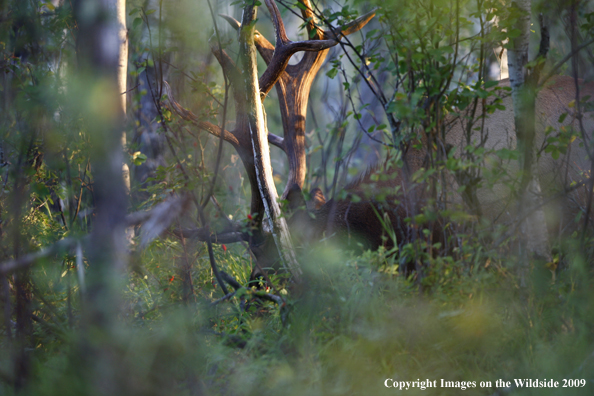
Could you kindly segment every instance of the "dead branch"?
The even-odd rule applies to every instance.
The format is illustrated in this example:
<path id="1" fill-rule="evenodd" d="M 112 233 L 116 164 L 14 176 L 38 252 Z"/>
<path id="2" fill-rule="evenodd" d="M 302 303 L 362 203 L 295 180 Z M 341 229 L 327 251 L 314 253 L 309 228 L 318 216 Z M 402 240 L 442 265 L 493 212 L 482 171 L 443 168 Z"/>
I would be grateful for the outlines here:
<path id="1" fill-rule="evenodd" d="M 140 241 L 140 247 L 143 248 L 147 246 L 152 240 L 156 238 L 171 225 L 176 218 L 186 211 L 191 201 L 190 195 L 184 195 L 169 199 L 157 205 L 150 210 L 150 216 L 145 222 L 141 230 Z"/>
<path id="2" fill-rule="evenodd" d="M 210 241 L 213 243 L 232 243 L 245 241 L 249 241 L 249 236 L 245 233 L 237 231 L 215 232 L 205 228 L 194 228 L 190 229 L 174 230 L 172 231 L 176 236 L 191 239 L 195 239 L 202 242 Z"/>
<path id="3" fill-rule="evenodd" d="M 65 238 L 37 252 L 28 254 L 18 258 L 6 261 L 0 265 L 0 276 L 24 269 L 34 264 L 39 260 L 53 255 L 65 250 L 69 250 L 76 246 L 79 240 L 72 238 Z"/>

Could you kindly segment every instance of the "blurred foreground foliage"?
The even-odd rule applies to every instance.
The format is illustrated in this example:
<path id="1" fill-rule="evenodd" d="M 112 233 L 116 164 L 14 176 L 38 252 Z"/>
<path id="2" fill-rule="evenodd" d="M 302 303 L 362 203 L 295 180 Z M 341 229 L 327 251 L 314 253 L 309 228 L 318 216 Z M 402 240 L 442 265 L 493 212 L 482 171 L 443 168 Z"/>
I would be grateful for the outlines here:
<path id="1" fill-rule="evenodd" d="M 288 298 L 283 306 L 251 300 L 245 296 L 214 306 L 210 303 L 217 296 L 203 247 L 195 247 L 189 256 L 196 260 L 192 269 L 194 293 L 188 300 L 174 262 L 183 254 L 179 243 L 167 238 L 155 242 L 142 254 L 143 268 L 132 271 L 126 281 L 125 306 L 119 316 L 117 338 L 110 340 L 119 362 L 117 383 L 105 384 L 117 395 L 214 394 L 218 395 L 389 394 L 396 390 L 383 387 L 387 377 L 399 381 L 429 380 L 476 381 L 477 388 L 464 390 L 467 394 L 490 395 L 495 389 L 481 389 L 478 382 L 518 378 L 589 379 L 594 375 L 594 364 L 590 357 L 594 340 L 594 296 L 591 270 L 582 256 L 570 257 L 563 271 L 552 271 L 543 266 L 534 266 L 527 287 L 520 287 L 509 259 L 481 256 L 464 265 L 439 259 L 433 264 L 420 292 L 413 275 L 408 278 L 394 273 L 385 252 L 368 252 L 361 256 L 346 255 L 335 246 L 320 247 L 302 260 L 306 274 L 302 286 L 278 292 Z M 75 283 L 75 273 L 67 263 L 62 269 L 49 262 L 38 266 L 31 274 L 36 294 L 34 312 L 38 317 L 34 330 L 35 348 L 29 351 L 34 362 L 32 379 L 23 394 L 40 395 L 103 394 L 103 385 L 81 380 L 85 374 L 78 372 L 76 351 L 79 306 L 67 307 L 67 285 Z M 247 279 L 251 267 L 240 250 L 233 248 L 216 252 L 220 266 L 241 281 Z M 589 394 L 589 386 L 576 389 L 515 390 L 516 394 Z M 460 394 L 460 388 L 429 390 L 408 390 L 409 394 Z M 10 354 L 2 354 L 0 365 L 6 373 L 11 364 Z M 11 386 L 2 384 L 3 394 L 13 394 Z"/>

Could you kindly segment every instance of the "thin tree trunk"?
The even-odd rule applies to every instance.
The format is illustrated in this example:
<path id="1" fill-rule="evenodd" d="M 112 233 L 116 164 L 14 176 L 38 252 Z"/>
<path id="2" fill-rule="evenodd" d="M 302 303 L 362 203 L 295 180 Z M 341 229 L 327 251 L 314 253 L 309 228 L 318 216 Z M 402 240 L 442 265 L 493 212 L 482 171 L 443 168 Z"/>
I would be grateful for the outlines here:
<path id="1" fill-rule="evenodd" d="M 116 0 L 115 3 L 117 19 L 117 24 L 119 48 L 119 54 L 117 74 L 118 88 L 120 95 L 121 111 L 124 116 L 126 115 L 127 95 L 127 79 L 128 57 L 128 41 L 126 23 L 126 4 L 125 0 Z M 122 169 L 125 188 L 128 195 L 130 194 L 130 174 L 128 165 L 124 160 Z M 126 138 L 126 132 L 122 131 L 121 144 L 125 148 L 127 143 Z"/>
<path id="2" fill-rule="evenodd" d="M 535 209 L 541 200 L 541 188 L 535 170 L 535 112 L 536 94 L 535 90 L 537 81 L 529 78 L 527 66 L 528 62 L 531 8 L 531 0 L 517 0 L 512 3 L 520 13 L 515 27 L 521 32 L 519 36 L 512 40 L 508 52 L 508 66 L 513 103 L 517 142 L 520 153 L 520 166 L 521 178 L 519 196 L 519 207 L 520 215 L 529 210 L 531 212 L 520 225 L 522 251 L 522 255 L 532 254 L 545 259 L 549 257 L 548 237 L 546 223 L 543 208 Z"/>
<path id="3" fill-rule="evenodd" d="M 120 30 L 116 21 L 117 0 L 77 0 L 74 5 L 79 32 L 77 46 L 79 69 L 73 81 L 77 99 L 82 105 L 81 109 L 91 109 L 84 114 L 87 129 L 92 145 L 91 160 L 96 213 L 90 240 L 92 241 L 87 249 L 89 265 L 86 280 L 86 294 L 83 302 L 82 333 L 79 349 L 81 365 L 80 370 L 86 382 L 92 385 L 98 395 L 102 394 L 109 395 L 117 393 L 118 380 L 122 375 L 115 344 L 117 320 L 120 307 L 120 294 L 121 270 L 126 267 L 127 258 L 124 219 L 127 205 L 125 188 L 122 177 L 122 155 L 121 136 L 124 116 L 121 105 L 121 93 L 118 84 L 118 74 L 120 58 L 119 47 L 106 44 L 117 42 Z M 99 99 L 96 92 L 101 92 Z"/>
<path id="4" fill-rule="evenodd" d="M 256 48 L 254 42 L 254 26 L 258 8 L 252 2 L 244 8 L 239 40 L 240 44 L 240 58 L 242 62 L 243 73 L 243 84 L 245 88 L 246 102 L 246 112 L 248 116 L 249 128 L 252 145 L 258 187 L 264 206 L 265 213 L 270 225 L 275 243 L 285 266 L 290 272 L 294 278 L 298 279 L 301 275 L 301 270 L 297 261 L 286 222 L 281 213 L 278 201 L 278 195 L 273 178 L 268 140 L 268 136 L 260 93 L 258 77 Z"/>
<path id="5" fill-rule="evenodd" d="M 117 72 L 117 78 L 118 90 L 120 97 L 121 112 L 126 118 L 127 108 L 127 79 L 128 57 L 128 35 L 126 25 L 126 4 L 125 0 L 115 0 L 109 5 L 115 9 L 109 10 L 116 15 L 116 19 L 119 48 L 119 52 Z M 125 158 L 122 163 L 122 176 L 126 193 L 129 198 L 131 189 L 130 170 Z M 134 227 L 126 228 L 126 240 L 131 244 L 134 234 Z M 127 142 L 126 131 L 122 130 L 121 141 L 122 148 L 126 148 Z"/>

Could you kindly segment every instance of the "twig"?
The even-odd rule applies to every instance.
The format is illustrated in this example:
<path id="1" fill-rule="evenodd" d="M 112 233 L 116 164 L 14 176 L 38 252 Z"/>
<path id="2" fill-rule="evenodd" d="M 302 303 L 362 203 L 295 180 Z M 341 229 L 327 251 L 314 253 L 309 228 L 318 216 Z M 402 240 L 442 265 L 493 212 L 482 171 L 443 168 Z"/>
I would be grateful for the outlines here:
<path id="1" fill-rule="evenodd" d="M 230 275 L 226 273 L 227 272 L 221 270 L 221 275 L 224 281 L 225 281 L 236 290 L 240 289 L 242 287 L 241 284 Z"/>
<path id="2" fill-rule="evenodd" d="M 235 290 L 237 291 L 231 292 L 220 298 L 214 301 L 209 305 L 213 306 L 216 305 L 222 302 L 232 298 L 239 290 Z"/>

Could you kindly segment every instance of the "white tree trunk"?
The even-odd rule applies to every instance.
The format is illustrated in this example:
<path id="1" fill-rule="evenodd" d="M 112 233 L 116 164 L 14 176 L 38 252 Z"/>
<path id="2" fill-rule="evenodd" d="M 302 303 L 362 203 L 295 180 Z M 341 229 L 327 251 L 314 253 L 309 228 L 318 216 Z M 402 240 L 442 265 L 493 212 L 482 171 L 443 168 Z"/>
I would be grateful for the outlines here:
<path id="1" fill-rule="evenodd" d="M 126 0 L 115 0 L 109 3 L 110 12 L 114 13 L 113 21 L 117 25 L 115 29 L 117 30 L 119 51 L 117 77 L 118 90 L 120 93 L 120 100 L 121 112 L 126 118 L 127 94 L 127 79 L 128 57 L 128 36 L 126 24 Z M 130 173 L 129 167 L 125 158 L 122 164 L 122 175 L 126 194 L 129 196 L 131 188 Z M 130 227 L 126 229 L 126 239 L 128 243 L 132 243 L 134 235 L 134 228 Z M 127 140 L 126 133 L 124 129 L 121 136 L 121 146 L 126 150 Z"/>
<path id="2" fill-rule="evenodd" d="M 126 115 L 127 95 L 127 78 L 128 56 L 128 37 L 126 25 L 126 4 L 125 0 L 116 0 L 116 10 L 119 47 L 118 76 L 118 88 L 121 94 L 121 102 L 122 114 Z M 125 187 L 128 195 L 130 192 L 130 176 L 128 164 L 124 161 L 122 169 Z M 125 130 L 122 133 L 122 147 L 125 148 L 127 143 Z"/>
<path id="3" fill-rule="evenodd" d="M 510 85 L 512 89 L 512 96 L 514 104 L 514 111 L 517 118 L 518 114 L 516 110 L 521 102 L 519 96 L 524 85 L 526 64 L 528 63 L 529 49 L 530 22 L 531 10 L 531 0 L 516 0 L 511 3 L 516 5 L 522 13 L 517 22 L 516 28 L 520 30 L 520 35 L 511 41 L 508 51 L 508 69 L 510 81 Z"/>

